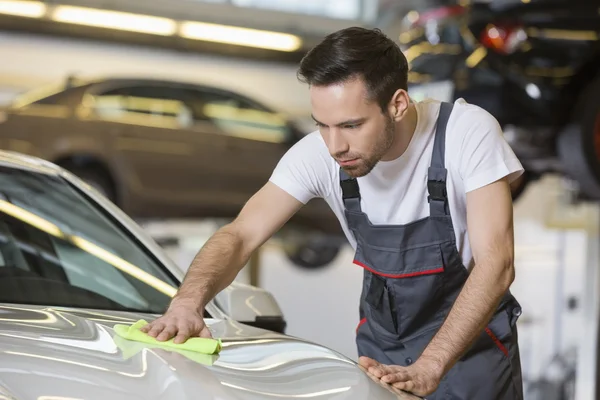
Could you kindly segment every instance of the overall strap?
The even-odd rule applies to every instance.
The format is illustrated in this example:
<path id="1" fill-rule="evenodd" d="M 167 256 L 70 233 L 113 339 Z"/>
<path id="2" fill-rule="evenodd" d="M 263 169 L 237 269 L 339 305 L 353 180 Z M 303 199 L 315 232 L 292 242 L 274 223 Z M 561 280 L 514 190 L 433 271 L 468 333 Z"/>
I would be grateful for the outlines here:
<path id="1" fill-rule="evenodd" d="M 453 108 L 453 103 L 442 102 L 440 108 L 439 115 L 437 121 L 431 164 L 428 170 L 428 199 L 430 206 L 430 216 L 434 216 L 449 215 L 449 211 L 446 186 L 447 170 L 445 167 L 445 149 L 446 129 L 449 118 Z"/>
<path id="2" fill-rule="evenodd" d="M 356 178 L 350 177 L 340 166 L 339 172 L 340 184 L 342 191 L 342 197 L 346 210 L 360 212 L 361 210 L 360 202 L 361 200 L 358 182 L 357 182 Z"/>

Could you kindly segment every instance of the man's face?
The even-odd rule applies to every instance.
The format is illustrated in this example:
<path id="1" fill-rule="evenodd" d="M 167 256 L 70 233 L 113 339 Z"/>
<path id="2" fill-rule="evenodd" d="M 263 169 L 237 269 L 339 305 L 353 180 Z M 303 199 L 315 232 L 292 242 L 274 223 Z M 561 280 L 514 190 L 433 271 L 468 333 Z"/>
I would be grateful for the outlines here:
<path id="1" fill-rule="evenodd" d="M 349 176 L 358 177 L 368 174 L 390 148 L 394 140 L 395 126 L 393 119 L 388 115 L 384 115 L 379 105 L 374 101 L 369 101 L 367 90 L 362 80 L 354 79 L 343 83 L 328 86 L 310 87 L 310 94 L 313 116 L 331 155 L 345 171 Z"/>

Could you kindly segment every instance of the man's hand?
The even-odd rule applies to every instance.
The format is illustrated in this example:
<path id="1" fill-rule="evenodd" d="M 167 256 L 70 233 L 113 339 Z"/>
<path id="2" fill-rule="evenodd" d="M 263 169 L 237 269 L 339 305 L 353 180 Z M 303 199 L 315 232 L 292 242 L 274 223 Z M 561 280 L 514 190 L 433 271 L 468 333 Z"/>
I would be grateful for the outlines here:
<path id="1" fill-rule="evenodd" d="M 389 384 L 394 388 L 413 393 L 418 396 L 426 396 L 434 392 L 438 387 L 443 375 L 439 373 L 437 368 L 432 364 L 428 364 L 426 361 L 418 360 L 413 364 L 407 367 L 382 364 L 370 358 L 364 356 L 359 358 L 359 365 L 363 367 L 368 373 L 378 378 L 383 382 Z"/>
<path id="2" fill-rule="evenodd" d="M 169 308 L 165 314 L 142 328 L 141 331 L 146 333 L 150 336 L 155 338 L 159 341 L 165 341 L 175 337 L 173 342 L 177 344 L 184 343 L 189 337 L 198 337 L 211 338 L 212 336 L 205 324 L 202 313 L 195 306 L 183 304 L 178 304 L 174 303 Z"/>

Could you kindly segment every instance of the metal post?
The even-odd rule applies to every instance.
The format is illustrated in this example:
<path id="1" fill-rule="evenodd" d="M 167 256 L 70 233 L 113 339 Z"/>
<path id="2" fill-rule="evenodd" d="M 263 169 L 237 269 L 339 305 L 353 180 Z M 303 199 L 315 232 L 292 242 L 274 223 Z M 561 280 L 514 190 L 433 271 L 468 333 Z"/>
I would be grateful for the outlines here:
<path id="1" fill-rule="evenodd" d="M 600 311 L 600 207 L 597 203 L 589 206 L 589 221 L 587 250 L 586 281 L 582 301 L 583 313 L 583 323 L 580 330 L 581 338 L 577 356 L 575 394 L 574 398 L 578 400 L 593 400 L 597 398 L 598 386 L 596 382 L 598 373 L 598 330 Z"/>

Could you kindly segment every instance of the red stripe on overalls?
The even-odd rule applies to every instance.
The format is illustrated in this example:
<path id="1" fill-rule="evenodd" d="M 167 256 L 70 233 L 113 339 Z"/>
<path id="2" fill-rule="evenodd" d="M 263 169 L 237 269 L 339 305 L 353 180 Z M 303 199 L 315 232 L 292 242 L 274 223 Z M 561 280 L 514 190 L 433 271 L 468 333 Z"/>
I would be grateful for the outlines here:
<path id="1" fill-rule="evenodd" d="M 430 270 L 401 274 L 392 274 L 382 273 L 374 270 L 363 263 L 353 259 L 353 263 L 360 266 L 373 273 L 380 276 L 391 278 L 405 278 L 417 276 L 435 274 L 445 272 L 443 267 Z"/>
<path id="2" fill-rule="evenodd" d="M 495 343 L 500 350 L 508 357 L 509 355 L 508 351 L 505 347 L 501 342 L 494 334 L 490 329 L 491 328 L 487 327 L 486 326 L 485 331 Z"/>
<path id="3" fill-rule="evenodd" d="M 356 332 L 358 332 L 359 328 L 365 323 L 366 323 L 367 319 L 366 318 L 362 318 L 359 322 L 356 328 Z"/>

